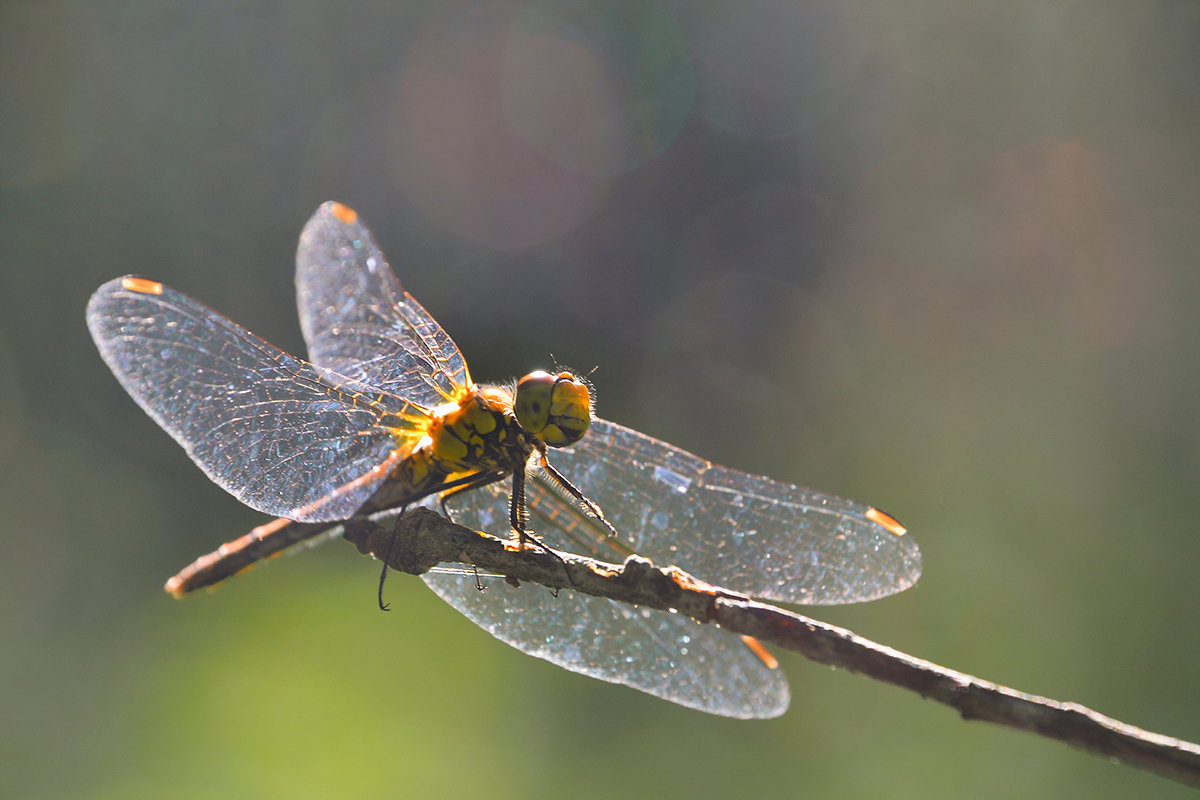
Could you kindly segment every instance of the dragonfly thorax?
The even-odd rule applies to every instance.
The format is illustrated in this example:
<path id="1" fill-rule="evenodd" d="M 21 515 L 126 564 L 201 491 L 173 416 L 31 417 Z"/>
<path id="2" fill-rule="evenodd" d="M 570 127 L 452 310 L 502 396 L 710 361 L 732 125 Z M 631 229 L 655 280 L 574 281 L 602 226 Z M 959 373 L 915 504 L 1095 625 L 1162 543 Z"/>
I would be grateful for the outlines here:
<path id="1" fill-rule="evenodd" d="M 434 462 L 451 472 L 501 469 L 507 471 L 527 460 L 534 448 L 513 414 L 513 401 L 511 393 L 498 387 L 475 387 L 462 402 L 444 405 L 433 411 L 428 430 L 428 451 Z"/>
<path id="2" fill-rule="evenodd" d="M 537 371 L 520 379 L 515 390 L 499 386 L 464 386 L 460 398 L 429 410 L 425 433 L 358 513 L 404 505 L 438 490 L 443 486 L 483 475 L 498 476 L 522 472 L 532 457 L 547 446 L 562 447 L 576 442 L 583 436 L 591 422 L 590 390 L 585 383 L 567 371 L 554 375 Z"/>

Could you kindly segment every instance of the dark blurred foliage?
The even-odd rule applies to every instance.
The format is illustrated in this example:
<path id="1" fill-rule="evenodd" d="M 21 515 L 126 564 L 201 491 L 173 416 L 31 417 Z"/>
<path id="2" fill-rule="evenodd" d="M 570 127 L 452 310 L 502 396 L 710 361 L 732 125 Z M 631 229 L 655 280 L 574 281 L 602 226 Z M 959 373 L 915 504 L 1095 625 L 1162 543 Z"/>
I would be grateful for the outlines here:
<path id="1" fill-rule="evenodd" d="M 971 724 L 905 693 L 786 657 L 794 706 L 782 719 L 748 724 L 712 718 L 553 668 L 503 647 L 401 576 L 387 585 L 394 613 L 374 611 L 374 567 L 340 542 L 258 570 L 209 596 L 169 602 L 159 585 L 187 561 L 262 521 L 211 484 L 124 394 L 96 355 L 82 320 L 89 292 L 117 274 L 145 273 L 190 293 L 287 349 L 302 353 L 290 281 L 297 233 L 323 199 L 351 203 L 372 226 L 403 281 L 458 341 L 479 379 L 505 378 L 556 361 L 594 372 L 600 413 L 728 464 L 864 499 L 902 518 L 926 553 L 923 582 L 898 598 L 816 614 L 915 654 L 1025 690 L 1084 703 L 1142 727 L 1200 740 L 1198 559 L 1200 142 L 1196 83 L 1200 6 L 1174 2 L 861 3 L 857 2 L 255 3 L 8 0 L 0 4 L 0 498 L 0 784 L 11 797 L 268 796 L 643 796 L 662 786 L 692 796 L 1005 797 L 1183 796 L 1173 784 L 1028 736 Z"/>

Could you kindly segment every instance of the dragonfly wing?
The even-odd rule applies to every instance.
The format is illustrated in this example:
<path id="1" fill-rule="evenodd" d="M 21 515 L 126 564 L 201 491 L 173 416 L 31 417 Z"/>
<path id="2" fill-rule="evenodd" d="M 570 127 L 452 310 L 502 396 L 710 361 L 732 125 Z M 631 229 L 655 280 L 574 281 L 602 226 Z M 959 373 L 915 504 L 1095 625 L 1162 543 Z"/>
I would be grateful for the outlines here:
<path id="1" fill-rule="evenodd" d="M 583 441 L 553 454 L 554 464 L 590 499 L 598 503 L 624 539 L 614 544 L 605 530 L 538 472 L 526 484 L 531 530 L 552 546 L 619 562 L 634 551 L 662 565 L 674 564 L 710 583 L 758 597 L 792 602 L 827 604 L 871 600 L 907 588 L 918 579 L 922 560 L 915 544 L 895 526 L 882 525 L 872 507 L 830 495 L 717 466 L 664 442 L 604 420 L 594 420 Z M 761 717 L 781 714 L 789 701 L 785 678 L 727 633 L 674 614 L 636 608 L 564 591 L 556 598 L 538 587 L 497 584 L 480 593 L 472 577 L 429 573 L 424 579 L 437 593 L 481 627 L 512 646 L 576 672 L 627 685 L 688 706 L 728 716 Z M 502 484 L 455 496 L 449 501 L 456 520 L 495 533 L 508 527 L 507 497 Z"/>
<path id="2" fill-rule="evenodd" d="M 471 385 L 466 363 L 451 338 L 411 295 L 404 291 L 369 232 L 352 209 L 329 201 L 319 208 L 302 231 L 297 254 L 296 286 L 301 326 L 313 363 L 389 393 L 432 408 L 457 397 L 461 387 Z"/>
<path id="3" fill-rule="evenodd" d="M 421 577 L 438 595 L 493 636 L 522 651 L 578 673 L 629 686 L 676 703 L 719 715 L 742 718 L 774 717 L 783 713 L 789 703 L 789 691 L 783 671 L 769 667 L 735 636 L 713 625 L 704 625 L 682 615 L 632 606 L 565 590 L 555 596 L 537 584 L 514 587 L 502 581 L 492 581 L 480 592 L 472 575 L 428 573 Z M 508 527 L 507 493 L 500 484 L 455 496 L 452 502 L 456 522 L 494 533 Z M 540 482 L 531 482 L 527 488 L 529 504 L 543 511 L 555 504 L 560 519 L 567 519 L 573 507 Z M 548 524 L 537 531 L 556 546 L 562 546 L 561 534 Z"/>
<path id="4" fill-rule="evenodd" d="M 553 462 L 585 495 L 598 504 L 632 549 L 659 564 L 674 564 L 710 583 L 764 599 L 819 605 L 873 600 L 913 586 L 921 573 L 921 554 L 911 537 L 877 522 L 880 513 L 865 504 L 715 465 L 670 444 L 604 420 L 594 420 L 586 436 L 575 446 L 552 453 Z M 623 560 L 624 553 L 599 542 L 595 551 L 608 560 Z"/>
<path id="5" fill-rule="evenodd" d="M 421 410 L 384 397 L 372 398 L 332 384 L 310 365 L 283 352 L 195 300 L 158 283 L 138 278 L 121 278 L 101 286 L 89 301 L 86 321 L 103 358 L 135 401 L 166 430 L 212 480 L 249 506 L 266 513 L 304 521 L 340 520 L 351 516 L 387 474 L 381 466 L 393 462 L 422 419 Z"/>

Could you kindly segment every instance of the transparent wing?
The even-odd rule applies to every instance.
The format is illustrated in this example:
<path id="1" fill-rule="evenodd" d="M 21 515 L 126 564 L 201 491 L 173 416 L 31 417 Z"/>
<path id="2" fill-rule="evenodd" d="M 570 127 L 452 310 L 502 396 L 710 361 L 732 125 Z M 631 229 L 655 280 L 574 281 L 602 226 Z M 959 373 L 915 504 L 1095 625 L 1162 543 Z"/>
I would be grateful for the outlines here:
<path id="1" fill-rule="evenodd" d="M 431 408 L 459 396 L 461 387 L 470 385 L 470 375 L 460 351 L 443 329 L 399 283 L 370 234 L 351 208 L 328 201 L 317 210 L 302 232 L 297 253 L 296 287 L 300 322 L 312 362 L 363 383 Z"/>
<path id="2" fill-rule="evenodd" d="M 564 592 L 556 598 L 539 586 L 512 587 L 499 581 L 480 593 L 472 576 L 429 574 L 424 580 L 454 607 L 502 641 L 571 670 L 613 682 L 624 683 L 683 704 L 730 716 L 777 716 L 787 707 L 787 682 L 728 634 L 682 617 Z M 297 294 L 302 327 L 312 361 L 355 379 L 430 406 L 444 402 L 471 379 L 460 352 L 440 326 L 401 287 L 372 238 L 353 212 L 339 204 L 325 203 L 304 229 L 297 256 Z M 507 489 L 496 486 L 466 494 L 468 504 L 458 519 L 483 531 L 507 530 Z M 531 494 L 544 502 L 560 502 L 541 487 L 531 486 Z"/>
<path id="3" fill-rule="evenodd" d="M 136 402 L 166 430 L 213 481 L 249 506 L 266 513 L 302 521 L 328 521 L 348 518 L 367 499 L 420 427 L 423 411 L 394 397 L 358 394 L 349 384 L 339 388 L 305 362 L 288 355 L 209 308 L 168 287 L 145 279 L 126 277 L 104 284 L 88 303 L 87 323 L 103 359 Z"/>
<path id="4" fill-rule="evenodd" d="M 598 419 L 578 445 L 552 454 L 556 466 L 600 507 L 624 537 L 622 542 L 610 542 L 604 530 L 539 474 L 528 484 L 527 498 L 532 530 L 550 545 L 619 562 L 632 550 L 662 565 L 675 564 L 710 583 L 762 598 L 814 604 L 841 603 L 874 599 L 910 587 L 920 575 L 920 553 L 910 538 L 872 520 L 871 506 L 721 467 L 644 434 Z M 565 591 L 556 598 L 534 587 L 515 588 L 499 583 L 480 593 L 472 578 L 430 573 L 424 579 L 440 596 L 493 635 L 515 647 L 576 672 L 637 688 L 677 703 L 728 716 L 759 717 L 781 714 L 789 701 L 784 676 L 777 670 L 770 670 L 734 636 L 676 615 L 634 608 Z M 507 488 L 497 485 L 451 498 L 452 513 L 463 524 L 493 532 L 507 528 Z"/>
<path id="5" fill-rule="evenodd" d="M 780 716 L 789 704 L 789 691 L 783 670 L 771 669 L 733 634 L 680 615 L 637 607 L 563 590 L 556 597 L 543 587 L 530 584 L 514 587 L 502 581 L 490 581 L 481 592 L 472 574 L 427 573 L 421 577 L 442 598 L 490 634 L 521 651 L 590 677 L 625 685 L 704 712 L 739 718 L 762 718 Z M 462 524 L 492 533 L 508 527 L 506 483 L 455 496 L 454 519 Z M 543 485 L 532 483 L 528 486 L 529 498 L 541 512 L 534 515 L 534 526 L 555 546 L 566 546 L 560 531 L 546 524 L 547 513 L 562 519 L 575 518 L 573 506 Z"/>
<path id="6" fill-rule="evenodd" d="M 915 542 L 899 528 L 888 527 L 875 520 L 888 519 L 870 506 L 836 496 L 715 465 L 670 444 L 610 422 L 596 419 L 578 445 L 551 453 L 552 462 L 590 499 L 598 504 L 632 550 L 660 564 L 676 564 L 704 581 L 764 599 L 815 605 L 839 604 L 877 599 L 911 587 L 921 574 L 921 555 Z M 577 526 L 571 535 L 605 558 L 623 560 L 625 553 L 591 535 L 597 528 L 591 523 Z"/>

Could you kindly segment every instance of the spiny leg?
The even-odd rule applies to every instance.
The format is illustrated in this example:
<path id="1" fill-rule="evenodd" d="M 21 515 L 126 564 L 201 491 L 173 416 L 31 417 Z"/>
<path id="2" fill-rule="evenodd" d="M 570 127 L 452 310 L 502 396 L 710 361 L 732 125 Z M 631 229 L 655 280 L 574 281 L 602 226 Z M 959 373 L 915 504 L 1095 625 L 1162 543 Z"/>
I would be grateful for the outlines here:
<path id="1" fill-rule="evenodd" d="M 517 533 L 519 546 L 523 549 L 527 538 L 526 523 L 528 517 L 525 494 L 525 471 L 523 465 L 514 471 L 512 478 L 512 488 L 510 498 L 510 525 L 513 531 Z"/>
<path id="2" fill-rule="evenodd" d="M 608 533 L 607 541 L 614 549 L 627 555 L 633 555 L 635 551 L 620 539 L 620 535 L 616 528 L 608 521 L 600 507 L 580 490 L 564 475 L 555 468 L 549 461 L 546 452 L 542 451 L 540 461 L 541 466 L 556 484 L 572 498 L 578 502 L 580 506 L 602 524 Z"/>
<path id="3" fill-rule="evenodd" d="M 510 523 L 518 536 L 519 546 L 523 549 L 527 541 L 536 545 L 555 558 L 562 564 L 564 576 L 568 585 L 574 585 L 564 559 L 555 551 L 527 530 L 528 511 L 526 506 L 525 483 L 525 468 L 523 464 L 518 468 L 514 470 L 512 481 L 512 493 L 510 497 Z M 558 590 L 552 590 L 556 597 Z"/>

